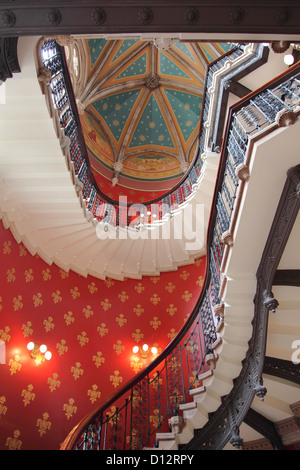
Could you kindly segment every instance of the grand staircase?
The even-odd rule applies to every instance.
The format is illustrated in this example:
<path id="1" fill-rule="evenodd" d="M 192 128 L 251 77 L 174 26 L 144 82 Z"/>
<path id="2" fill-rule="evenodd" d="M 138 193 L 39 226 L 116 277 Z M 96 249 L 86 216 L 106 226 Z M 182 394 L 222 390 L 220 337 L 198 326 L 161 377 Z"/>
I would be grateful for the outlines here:
<path id="1" fill-rule="evenodd" d="M 130 239 L 100 240 L 96 225 L 87 220 L 82 202 L 76 193 L 57 134 L 56 121 L 50 116 L 38 82 L 34 53 L 39 38 L 25 37 L 19 40 L 18 51 L 21 73 L 5 83 L 5 104 L 0 105 L 0 213 L 5 227 L 10 229 L 18 242 L 22 242 L 33 255 L 37 254 L 49 264 L 54 263 L 66 271 L 71 269 L 83 276 L 91 275 L 99 278 L 112 277 L 119 279 L 127 277 L 140 278 L 144 275 L 156 275 L 188 263 L 206 252 L 205 242 L 220 154 L 208 152 L 205 160 L 203 174 L 193 198 L 184 210 L 195 216 L 197 205 L 201 205 L 204 217 L 201 240 L 187 248 L 192 236 L 185 231 L 186 239 L 159 239 L 152 230 L 148 238 L 136 240 Z M 250 179 L 243 184 L 233 239 L 233 245 L 228 248 L 227 260 L 223 267 L 223 282 L 220 296 L 225 306 L 217 327 L 217 336 L 210 370 L 199 376 L 200 386 L 190 391 L 190 400 L 180 406 L 180 416 L 172 417 L 169 423 L 172 432 L 156 433 L 158 448 L 174 450 L 186 445 L 194 438 L 196 430 L 204 427 L 212 414 L 221 406 L 224 397 L 231 391 L 242 369 L 252 332 L 256 286 L 256 273 L 280 198 L 288 169 L 299 163 L 298 145 L 299 121 L 290 127 L 273 127 L 271 132 L 254 141 L 249 167 Z M 263 374 L 263 383 L 267 390 L 264 401 L 254 397 L 251 410 L 275 424 L 285 446 L 300 441 L 300 435 L 297 418 L 299 414 L 299 384 L 269 374 Z M 300 336 L 299 323 L 300 287 L 275 285 L 272 291 L 279 303 L 276 313 L 270 313 L 267 336 L 266 356 L 289 361 L 294 350 L 292 345 Z M 297 220 L 277 269 L 298 269 L 299 218 Z M 246 418 L 239 428 L 244 448 L 269 447 L 270 441 Z M 180 213 L 169 220 L 171 234 L 181 230 L 184 218 Z M 224 448 L 233 448 L 228 442 Z"/>

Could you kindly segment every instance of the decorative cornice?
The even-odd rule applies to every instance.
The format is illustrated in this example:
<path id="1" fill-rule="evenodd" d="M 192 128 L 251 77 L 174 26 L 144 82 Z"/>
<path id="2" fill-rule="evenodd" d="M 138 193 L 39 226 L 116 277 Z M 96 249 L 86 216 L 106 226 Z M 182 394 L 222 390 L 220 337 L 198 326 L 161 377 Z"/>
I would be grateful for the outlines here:
<path id="1" fill-rule="evenodd" d="M 298 0 L 289 0 L 275 4 L 269 0 L 262 0 L 259 5 L 259 14 L 257 14 L 257 4 L 242 0 L 238 3 L 234 0 L 202 0 L 195 6 L 187 7 L 185 0 L 178 1 L 166 0 L 162 2 L 158 0 L 151 2 L 151 8 L 144 6 L 137 0 L 126 2 L 115 0 L 101 2 L 101 9 L 97 0 L 91 0 L 84 2 L 77 0 L 62 0 L 58 2 L 42 2 L 38 0 L 17 0 L 11 1 L 5 0 L 1 2 L 0 17 L 0 32 L 1 36 L 44 35 L 53 34 L 55 28 L 56 34 L 85 34 L 151 32 L 182 32 L 209 33 L 213 34 L 217 33 L 280 34 L 299 34 L 300 5 Z"/>

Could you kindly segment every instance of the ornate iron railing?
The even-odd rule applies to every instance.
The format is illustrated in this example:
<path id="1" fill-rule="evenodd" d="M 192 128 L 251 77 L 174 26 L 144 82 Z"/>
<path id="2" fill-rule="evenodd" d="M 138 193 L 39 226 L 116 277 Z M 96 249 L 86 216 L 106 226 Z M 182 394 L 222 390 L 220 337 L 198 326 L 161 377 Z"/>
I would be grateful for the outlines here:
<path id="1" fill-rule="evenodd" d="M 141 449 L 154 443 L 154 433 L 162 429 L 168 417 L 180 414 L 180 405 L 190 400 L 188 391 L 201 385 L 201 374 L 210 369 L 207 360 L 210 355 L 214 356 L 214 348 L 218 336 L 216 327 L 222 315 L 222 264 L 224 260 L 226 246 L 230 245 L 234 222 L 238 204 L 237 192 L 245 175 L 241 170 L 241 165 L 246 166 L 248 156 L 247 152 L 253 136 L 265 131 L 268 125 L 281 125 L 282 120 L 294 122 L 300 111 L 300 67 L 299 63 L 278 78 L 240 102 L 230 110 L 215 190 L 207 238 L 207 267 L 203 288 L 196 306 L 185 326 L 159 357 L 104 403 L 81 421 L 65 440 L 62 449 Z M 228 419 L 233 406 L 230 400 L 225 400 L 230 410 L 221 410 L 216 419 L 217 434 L 223 446 L 233 432 L 233 443 L 235 443 L 237 422 Z M 255 390 L 251 389 L 253 383 L 249 381 L 249 397 L 243 400 L 245 407 L 249 407 L 256 391 L 260 394 L 259 371 L 253 370 L 253 364 L 251 372 L 256 377 Z M 203 433 L 209 441 L 217 443 L 213 436 L 214 431 L 209 425 L 209 436 Z M 200 439 L 204 449 L 207 443 Z M 242 388 L 248 387 L 246 382 Z"/>
<path id="2" fill-rule="evenodd" d="M 179 183 L 171 190 L 161 197 L 141 204 L 125 204 L 121 201 L 114 201 L 101 192 L 91 172 L 85 144 L 82 133 L 63 50 L 56 42 L 54 38 L 44 40 L 41 50 L 43 66 L 50 71 L 51 75 L 49 82 L 53 104 L 58 113 L 59 124 L 63 133 L 69 140 L 69 156 L 77 189 L 81 191 L 88 217 L 103 225 L 105 229 L 109 226 L 123 229 L 129 227 L 135 230 L 142 226 L 147 227 L 160 224 L 168 218 L 173 212 L 178 210 L 189 201 L 196 188 L 202 173 L 204 148 L 207 129 L 205 124 L 212 94 L 210 90 L 214 74 L 220 71 L 226 63 L 232 63 L 242 55 L 244 50 L 244 45 L 239 44 L 209 65 L 208 70 L 203 100 L 204 106 L 200 123 L 199 144 L 194 158 L 188 171 Z"/>

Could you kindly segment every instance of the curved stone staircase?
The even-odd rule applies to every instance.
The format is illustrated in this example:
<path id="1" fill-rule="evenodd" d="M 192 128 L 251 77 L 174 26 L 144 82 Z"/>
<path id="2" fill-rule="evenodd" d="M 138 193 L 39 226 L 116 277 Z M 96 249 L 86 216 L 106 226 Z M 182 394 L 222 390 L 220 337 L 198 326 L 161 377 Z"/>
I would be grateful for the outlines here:
<path id="1" fill-rule="evenodd" d="M 1 177 L 0 184 L 1 195 L 0 212 L 5 227 L 10 228 L 17 241 L 22 242 L 32 254 L 37 254 L 49 264 L 54 263 L 66 271 L 71 269 L 83 276 L 91 275 L 100 278 L 110 277 L 118 279 L 131 278 L 140 278 L 144 275 L 156 275 L 164 271 L 176 270 L 178 266 L 189 264 L 196 258 L 205 254 L 205 238 L 219 157 L 216 153 L 208 155 L 203 168 L 203 176 L 190 202 L 181 213 L 175 214 L 162 226 L 132 234 L 128 232 L 119 236 L 114 233 L 105 234 L 102 229 L 86 219 L 83 201 L 77 196 L 72 180 L 72 169 L 68 172 L 64 154 L 62 138 L 57 128 L 55 115 L 51 121 L 38 81 L 34 53 L 38 38 L 20 38 L 18 48 L 19 61 L 22 73 L 17 75 L 6 83 L 5 103 L 0 108 L 0 139 L 1 143 L 0 172 Z M 194 231 L 197 214 L 197 239 Z"/>
<path id="2" fill-rule="evenodd" d="M 156 274 L 174 269 L 205 253 L 204 242 L 218 165 L 218 154 L 207 154 L 203 178 L 192 200 L 185 210 L 194 216 L 196 204 L 205 205 L 203 212 L 204 216 L 203 237 L 197 246 L 192 243 L 188 250 L 189 233 L 183 241 L 179 238 L 159 239 L 153 230 L 149 239 L 100 240 L 95 225 L 88 221 L 78 198 L 58 140 L 36 77 L 36 68 L 34 62 L 34 49 L 39 38 L 22 38 L 19 42 L 19 59 L 22 72 L 6 83 L 6 103 L 0 106 L 0 213 L 5 227 L 10 229 L 18 242 L 22 241 L 31 253 L 40 255 L 48 264 L 55 263 L 66 271 L 70 269 L 84 276 L 91 275 L 101 278 L 106 276 L 122 279 L 126 277 L 139 278 L 143 275 Z M 252 331 L 253 303 L 256 287 L 255 274 L 281 192 L 287 169 L 298 163 L 297 138 L 299 127 L 299 122 L 292 127 L 273 131 L 272 139 L 266 138 L 256 144 L 249 180 L 242 196 L 241 211 L 234 236 L 234 246 L 230 251 L 227 264 L 224 268 L 225 281 L 222 296 L 225 306 L 224 318 L 218 326 L 218 340 L 215 345 L 215 354 L 218 360 L 215 368 L 201 377 L 203 386 L 191 392 L 191 401 L 181 406 L 183 422 L 169 422 L 173 432 L 156 434 L 159 448 L 174 450 L 191 439 L 195 430 L 204 426 L 210 416 L 220 405 L 223 397 L 232 389 L 235 378 L 239 375 Z M 267 354 L 282 358 L 290 358 L 292 338 L 300 337 L 299 324 L 299 288 L 293 288 L 293 300 L 285 288 L 278 288 L 278 299 L 282 312 L 270 318 L 267 349 Z M 299 387 L 268 376 L 263 379 L 268 392 L 263 403 L 256 398 L 251 406 L 274 422 L 289 418 L 294 414 L 289 406 L 299 400 Z M 240 431 L 244 441 L 252 441 L 262 436 L 243 422 Z M 179 213 L 168 221 L 175 234 L 184 219 Z M 289 151 L 286 159 L 282 160 L 287 140 L 289 144 Z M 288 256 L 285 266 L 290 264 L 290 258 L 296 263 L 295 256 Z"/>

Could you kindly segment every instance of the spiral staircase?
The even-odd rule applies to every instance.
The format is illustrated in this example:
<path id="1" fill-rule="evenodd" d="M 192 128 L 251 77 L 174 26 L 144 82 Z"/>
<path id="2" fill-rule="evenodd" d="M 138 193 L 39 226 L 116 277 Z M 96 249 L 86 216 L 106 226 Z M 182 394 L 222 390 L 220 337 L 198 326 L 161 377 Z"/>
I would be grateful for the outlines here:
<path id="1" fill-rule="evenodd" d="M 0 140 L 1 144 L 0 165 L 0 214 L 5 227 L 10 229 L 18 242 L 23 242 L 32 255 L 38 254 L 48 264 L 54 263 L 66 271 L 72 270 L 83 276 L 91 275 L 99 278 L 112 277 L 117 279 L 136 278 L 173 270 L 206 253 L 205 242 L 219 162 L 219 153 L 207 152 L 202 177 L 193 198 L 184 210 L 196 214 L 196 205 L 201 205 L 204 223 L 200 226 L 203 237 L 189 248 L 192 233 L 185 233 L 186 239 L 180 240 L 175 237 L 162 240 L 152 232 L 152 237 L 138 240 L 129 239 L 101 240 L 92 221 L 87 220 L 82 202 L 75 192 L 73 182 L 64 157 L 53 117 L 49 115 L 38 81 L 34 53 L 39 38 L 26 37 L 19 39 L 18 54 L 21 72 L 5 83 L 4 104 L 0 106 Z M 225 305 L 224 317 L 217 326 L 218 339 L 214 345 L 215 365 L 200 377 L 201 386 L 191 391 L 191 401 L 180 406 L 182 418 L 178 425 L 177 416 L 170 422 L 171 432 L 156 434 L 159 449 L 177 450 L 186 446 L 195 437 L 195 430 L 203 428 L 231 390 L 242 369 L 252 332 L 253 305 L 256 289 L 256 273 L 282 192 L 288 170 L 299 163 L 298 145 L 299 121 L 292 126 L 272 129 L 270 133 L 257 139 L 252 148 L 249 181 L 245 182 L 233 238 L 235 243 L 228 250 L 227 260 L 223 268 L 222 298 Z M 299 418 L 299 384 L 277 377 L 267 372 L 262 375 L 267 392 L 263 402 L 256 396 L 251 406 L 253 413 L 274 424 L 283 444 L 287 446 L 300 441 Z M 300 286 L 274 285 L 272 291 L 279 304 L 276 313 L 270 313 L 267 336 L 266 356 L 290 361 L 293 350 L 291 345 L 300 337 L 299 322 Z M 264 426 L 255 426 L 250 419 L 245 419 L 239 428 L 244 448 L 270 448 L 270 441 L 263 433 Z M 300 226 L 298 216 L 278 266 L 278 270 L 299 269 L 298 243 Z M 249 89 L 255 89 L 281 71 L 283 62 L 273 55 L 264 68 L 245 77 L 243 82 Z M 181 230 L 183 218 L 179 213 L 168 221 L 171 234 Z M 228 442 L 224 448 L 233 448 Z"/>

